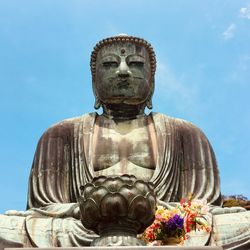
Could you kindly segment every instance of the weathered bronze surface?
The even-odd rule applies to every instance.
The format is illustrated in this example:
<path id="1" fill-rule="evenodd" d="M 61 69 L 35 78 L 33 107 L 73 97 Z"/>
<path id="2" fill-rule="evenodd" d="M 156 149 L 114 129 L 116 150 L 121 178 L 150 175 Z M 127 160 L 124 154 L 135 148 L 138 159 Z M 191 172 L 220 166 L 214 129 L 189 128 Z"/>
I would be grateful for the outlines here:
<path id="1" fill-rule="evenodd" d="M 27 212 L 12 211 L 0 216 L 0 247 L 24 247 L 81 246 L 89 245 L 97 236 L 94 232 L 87 229 L 81 224 L 78 202 L 80 195 L 80 187 L 92 181 L 94 177 L 115 175 L 132 174 L 137 178 L 154 184 L 157 197 L 161 204 L 169 206 L 171 202 L 176 202 L 192 193 L 194 198 L 207 199 L 213 214 L 213 230 L 209 241 L 203 244 L 222 245 L 227 248 L 238 245 L 242 249 L 246 249 L 250 244 L 250 212 L 243 212 L 236 209 L 225 210 L 219 207 L 221 202 L 219 174 L 215 157 L 211 145 L 201 130 L 189 122 L 157 113 L 145 114 L 145 107 L 152 108 L 152 97 L 154 89 L 154 75 L 156 68 L 156 62 L 154 52 L 149 43 L 139 38 L 122 35 L 105 39 L 97 44 L 91 56 L 91 67 L 93 79 L 93 88 L 96 99 L 95 104 L 96 109 L 102 107 L 103 114 L 92 113 L 62 121 L 49 128 L 42 136 L 37 147 L 30 175 Z"/>
<path id="2" fill-rule="evenodd" d="M 146 245 L 146 243 L 141 240 L 137 239 L 137 234 L 143 233 L 145 229 L 153 223 L 155 217 L 156 203 L 156 196 L 154 192 L 154 187 L 152 183 L 146 182 L 139 180 L 134 175 L 124 175 L 120 176 L 103 176 L 95 177 L 93 181 L 81 187 L 82 192 L 79 200 L 81 216 L 81 221 L 86 228 L 92 230 L 100 236 L 92 242 L 91 246 L 121 246 Z"/>

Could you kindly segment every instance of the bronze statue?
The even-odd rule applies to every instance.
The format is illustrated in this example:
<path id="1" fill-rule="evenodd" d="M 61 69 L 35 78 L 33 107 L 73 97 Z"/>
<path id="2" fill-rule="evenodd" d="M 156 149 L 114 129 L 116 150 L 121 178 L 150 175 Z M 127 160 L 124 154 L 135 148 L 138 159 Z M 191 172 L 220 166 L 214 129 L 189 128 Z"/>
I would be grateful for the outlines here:
<path id="1" fill-rule="evenodd" d="M 189 122 L 157 113 L 145 114 L 145 107 L 152 109 L 152 97 L 154 90 L 154 76 L 156 68 L 155 54 L 150 44 L 143 39 L 125 35 L 121 35 L 102 40 L 95 47 L 91 57 L 91 68 L 96 109 L 102 107 L 103 114 L 91 113 L 62 121 L 51 127 L 44 133 L 39 142 L 36 151 L 30 176 L 27 211 L 23 212 L 12 211 L 5 215 L 0 215 L 0 239 L 4 239 L 7 246 L 37 246 L 41 247 L 62 246 L 80 246 L 89 245 L 96 235 L 82 226 L 80 220 L 78 201 L 80 194 L 80 187 L 91 181 L 94 177 L 101 176 L 131 174 L 143 180 L 153 182 L 158 199 L 164 204 L 171 202 L 176 202 L 192 193 L 194 198 L 206 199 L 211 206 L 211 210 L 214 215 L 214 230 L 211 234 L 211 240 L 203 244 L 231 246 L 239 244 L 239 247 L 248 246 L 250 235 L 250 212 L 232 213 L 242 209 L 223 210 L 221 207 L 220 180 L 216 160 L 211 146 L 202 131 Z M 228 218 L 240 218 L 243 222 L 230 228 L 225 227 L 226 216 L 220 213 L 231 213 Z M 10 232 L 9 223 L 15 221 L 16 233 L 6 239 L 6 234 Z"/>

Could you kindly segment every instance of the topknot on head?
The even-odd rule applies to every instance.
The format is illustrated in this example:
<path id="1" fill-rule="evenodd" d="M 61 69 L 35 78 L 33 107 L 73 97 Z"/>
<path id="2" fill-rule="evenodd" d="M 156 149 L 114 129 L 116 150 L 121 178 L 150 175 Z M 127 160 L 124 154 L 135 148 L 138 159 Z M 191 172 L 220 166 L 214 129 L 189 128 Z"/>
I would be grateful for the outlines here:
<path id="1" fill-rule="evenodd" d="M 137 45 L 145 47 L 149 54 L 150 60 L 151 70 L 152 76 L 154 76 L 156 69 L 156 59 L 154 50 L 150 43 L 149 43 L 145 40 L 141 38 L 136 37 L 127 35 L 128 34 L 118 34 L 118 35 L 111 37 L 110 37 L 103 39 L 96 44 L 91 54 L 91 59 L 90 63 L 91 71 L 93 79 L 95 79 L 96 65 L 97 54 L 99 50 L 105 46 L 119 42 L 130 42 Z"/>

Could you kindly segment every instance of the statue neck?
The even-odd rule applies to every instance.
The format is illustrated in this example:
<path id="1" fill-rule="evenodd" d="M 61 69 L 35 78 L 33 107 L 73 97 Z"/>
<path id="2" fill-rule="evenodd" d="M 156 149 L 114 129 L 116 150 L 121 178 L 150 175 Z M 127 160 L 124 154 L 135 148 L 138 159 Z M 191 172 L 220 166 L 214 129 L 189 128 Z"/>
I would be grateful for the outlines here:
<path id="1" fill-rule="evenodd" d="M 108 104 L 106 105 L 104 104 L 102 105 L 103 109 L 103 115 L 111 119 L 122 120 L 129 120 L 137 118 L 138 116 L 142 116 L 146 114 L 144 112 L 145 106 L 145 104 L 139 105 L 132 105 L 122 104 L 116 105 L 118 104 Z"/>

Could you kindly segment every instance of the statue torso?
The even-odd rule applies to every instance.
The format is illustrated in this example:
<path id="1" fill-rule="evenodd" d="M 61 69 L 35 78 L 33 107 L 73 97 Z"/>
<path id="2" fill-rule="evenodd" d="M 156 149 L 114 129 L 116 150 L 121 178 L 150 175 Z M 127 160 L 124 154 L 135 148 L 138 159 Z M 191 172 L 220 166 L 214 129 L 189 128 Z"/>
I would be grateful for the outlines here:
<path id="1" fill-rule="evenodd" d="M 209 143 L 203 133 L 193 125 L 182 120 L 170 118 L 158 113 L 153 113 L 148 116 L 118 123 L 111 119 L 106 119 L 94 113 L 79 117 L 65 120 L 53 126 L 45 132 L 39 142 L 34 159 L 30 178 L 29 201 L 29 207 L 41 207 L 47 204 L 49 199 L 54 203 L 76 202 L 79 195 L 79 187 L 92 180 L 93 175 L 111 175 L 132 174 L 141 179 L 153 181 L 156 186 L 159 199 L 166 201 L 176 201 L 192 192 L 195 198 L 206 198 L 211 204 L 220 204 L 219 174 L 213 152 Z M 45 185 L 38 184 L 43 182 Z"/>
<path id="2" fill-rule="evenodd" d="M 96 176 L 103 175 L 119 175 L 128 173 L 132 174 L 141 179 L 148 180 L 152 177 L 156 164 L 156 154 L 157 150 L 156 145 L 156 136 L 153 122 L 150 122 L 151 117 L 147 116 L 123 122 L 115 122 L 114 120 L 108 119 L 103 116 L 98 116 L 94 126 L 93 149 L 93 167 Z"/>

